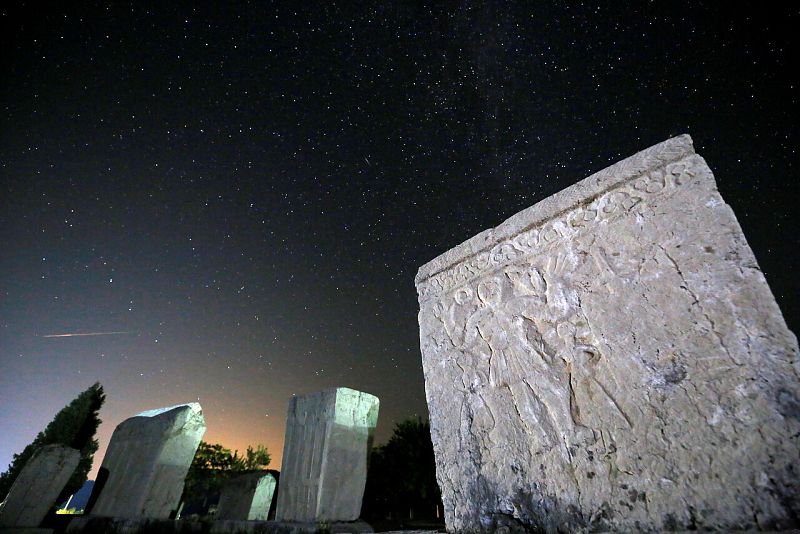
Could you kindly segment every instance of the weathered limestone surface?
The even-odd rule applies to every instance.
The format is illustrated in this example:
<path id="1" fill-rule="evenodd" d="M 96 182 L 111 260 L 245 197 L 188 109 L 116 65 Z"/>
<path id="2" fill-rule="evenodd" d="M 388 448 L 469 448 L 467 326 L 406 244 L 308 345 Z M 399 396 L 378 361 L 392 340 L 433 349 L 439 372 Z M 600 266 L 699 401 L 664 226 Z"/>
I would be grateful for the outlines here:
<path id="1" fill-rule="evenodd" d="M 604 530 L 781 529 L 799 525 L 800 392 L 797 340 L 787 327 L 731 208 L 721 198 L 711 171 L 684 135 L 647 149 L 515 215 L 496 228 L 481 233 L 420 268 L 416 281 L 420 304 L 420 337 L 433 441 L 448 530 L 495 532 L 539 528 L 549 531 Z"/>
<path id="2" fill-rule="evenodd" d="M 307 522 L 325 521 L 330 522 L 356 520 L 360 514 L 366 478 L 367 459 L 378 417 L 379 401 L 375 396 L 347 388 L 337 388 L 292 398 L 289 404 L 281 476 L 276 515 L 276 520 Z"/>
<path id="3" fill-rule="evenodd" d="M 17 477 L 0 509 L 0 527 L 38 527 L 73 474 L 80 460 L 80 451 L 61 445 L 53 444 L 44 446 L 34 453 Z"/>
<path id="4" fill-rule="evenodd" d="M 188 469 L 206 429 L 201 407 L 197 402 L 143 412 L 120 423 L 114 431 L 101 467 L 108 471 L 108 477 L 91 512 L 92 515 L 132 518 L 168 518 L 177 508 Z"/>
<path id="5" fill-rule="evenodd" d="M 272 474 L 260 472 L 243 475 L 232 479 L 226 482 L 222 490 L 216 514 L 216 520 L 267 520 L 276 485 L 276 480 Z"/>

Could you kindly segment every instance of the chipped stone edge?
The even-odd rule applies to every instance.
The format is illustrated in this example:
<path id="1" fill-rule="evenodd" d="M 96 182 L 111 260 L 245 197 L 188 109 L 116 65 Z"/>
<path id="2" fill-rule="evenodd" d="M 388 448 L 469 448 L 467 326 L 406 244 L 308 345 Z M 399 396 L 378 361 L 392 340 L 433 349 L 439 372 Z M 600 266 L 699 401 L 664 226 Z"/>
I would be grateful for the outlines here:
<path id="1" fill-rule="evenodd" d="M 695 153 L 691 137 L 687 134 L 682 134 L 652 146 L 606 168 L 510 217 L 496 227 L 485 230 L 433 259 L 420 267 L 415 278 L 415 285 L 419 287 L 420 283 L 480 253 L 485 252 L 501 242 L 534 227 L 542 224 L 564 212 L 578 207 L 610 189 L 630 181 L 651 169 L 677 161 Z"/>

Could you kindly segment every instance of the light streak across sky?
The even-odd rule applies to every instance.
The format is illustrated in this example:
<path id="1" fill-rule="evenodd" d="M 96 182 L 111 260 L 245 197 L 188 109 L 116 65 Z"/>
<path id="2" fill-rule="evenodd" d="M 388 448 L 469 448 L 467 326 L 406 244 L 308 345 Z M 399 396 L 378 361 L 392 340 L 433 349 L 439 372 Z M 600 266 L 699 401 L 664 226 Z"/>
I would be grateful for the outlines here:
<path id="1" fill-rule="evenodd" d="M 74 333 L 70 333 L 48 334 L 37 336 L 43 338 L 56 338 L 71 337 L 94 336 L 113 335 L 132 334 L 132 332 L 120 331 L 114 331 L 110 332 L 94 332 Z"/>

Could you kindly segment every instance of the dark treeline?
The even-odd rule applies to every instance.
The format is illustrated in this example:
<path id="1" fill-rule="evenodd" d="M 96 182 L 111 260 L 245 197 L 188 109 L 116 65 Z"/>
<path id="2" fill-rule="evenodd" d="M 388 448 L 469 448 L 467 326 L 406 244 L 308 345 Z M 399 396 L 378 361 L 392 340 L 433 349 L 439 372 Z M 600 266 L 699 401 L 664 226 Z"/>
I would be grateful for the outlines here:
<path id="1" fill-rule="evenodd" d="M 407 525 L 413 522 L 425 521 L 442 522 L 442 504 L 440 492 L 436 480 L 434 453 L 431 439 L 429 423 L 418 418 L 406 420 L 396 425 L 393 435 L 385 445 L 374 448 L 371 453 L 362 511 L 362 517 L 369 521 L 378 522 L 388 520 L 399 526 Z"/>

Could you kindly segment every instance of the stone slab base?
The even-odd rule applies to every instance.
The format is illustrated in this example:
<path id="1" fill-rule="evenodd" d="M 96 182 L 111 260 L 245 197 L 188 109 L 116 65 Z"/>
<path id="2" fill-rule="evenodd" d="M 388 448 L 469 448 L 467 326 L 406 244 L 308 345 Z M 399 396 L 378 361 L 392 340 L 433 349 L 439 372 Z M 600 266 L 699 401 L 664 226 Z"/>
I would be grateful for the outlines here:
<path id="1" fill-rule="evenodd" d="M 211 534 L 218 534 L 230 533 L 277 534 L 358 534 L 375 532 L 368 524 L 362 521 L 325 523 L 309 523 L 274 521 L 248 521 L 222 520 L 211 523 Z"/>
<path id="2" fill-rule="evenodd" d="M 129 518 L 91 517 L 76 517 L 70 523 L 66 532 L 88 534 L 111 532 L 115 534 L 143 534 L 156 532 L 162 534 L 277 534 L 358 534 L 375 532 L 368 524 L 362 521 L 327 523 L 298 523 L 274 521 L 253 521 L 223 520 L 210 522 L 179 520 L 130 519 Z M 7 534 L 3 529 L 2 534 Z"/>

